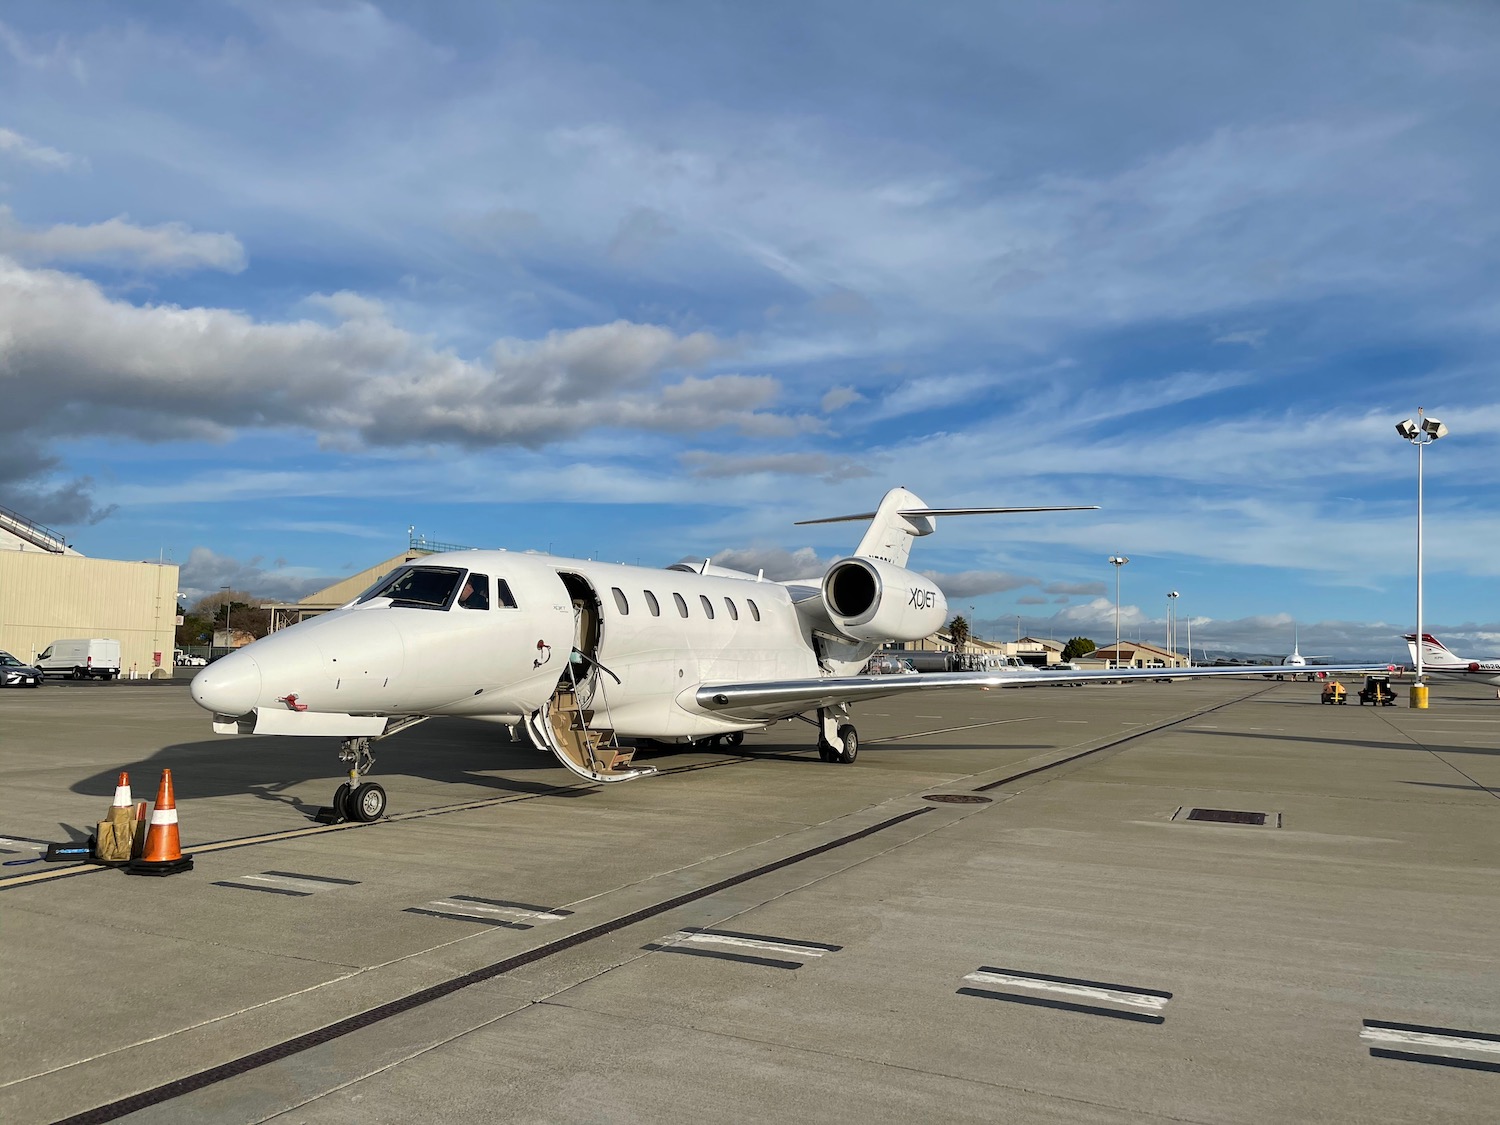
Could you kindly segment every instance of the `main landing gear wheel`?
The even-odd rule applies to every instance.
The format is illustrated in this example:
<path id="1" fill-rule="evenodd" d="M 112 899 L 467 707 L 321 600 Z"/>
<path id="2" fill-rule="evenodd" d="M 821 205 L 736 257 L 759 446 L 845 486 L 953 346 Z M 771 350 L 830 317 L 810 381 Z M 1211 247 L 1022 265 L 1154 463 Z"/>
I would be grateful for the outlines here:
<path id="1" fill-rule="evenodd" d="M 348 792 L 345 799 L 344 810 L 348 819 L 365 823 L 373 822 L 383 817 L 387 804 L 387 797 L 383 787 L 376 783 L 363 783 Z"/>
<path id="2" fill-rule="evenodd" d="M 734 731 L 721 736 L 723 745 L 732 748 L 740 746 L 744 741 L 744 733 L 741 731 Z"/>
<path id="3" fill-rule="evenodd" d="M 838 727 L 836 744 L 830 744 L 820 738 L 818 748 L 820 757 L 824 762 L 850 764 L 856 760 L 859 749 L 859 739 L 856 729 L 851 724 Z"/>
<path id="4" fill-rule="evenodd" d="M 837 760 L 844 764 L 852 764 L 857 758 L 859 747 L 859 740 L 856 729 L 851 725 L 846 725 L 839 728 L 838 735 Z"/>

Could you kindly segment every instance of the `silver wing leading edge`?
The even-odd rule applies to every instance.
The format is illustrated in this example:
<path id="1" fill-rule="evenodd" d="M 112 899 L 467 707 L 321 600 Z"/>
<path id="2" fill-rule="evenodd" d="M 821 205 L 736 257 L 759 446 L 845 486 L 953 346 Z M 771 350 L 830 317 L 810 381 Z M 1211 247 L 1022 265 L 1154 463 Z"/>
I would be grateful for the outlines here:
<path id="1" fill-rule="evenodd" d="M 705 684 L 696 691 L 696 701 L 703 709 L 737 719 L 764 720 L 787 718 L 819 708 L 922 691 L 969 688 L 983 689 L 1044 686 L 1104 681 L 1266 676 L 1300 673 L 1357 674 L 1386 671 L 1389 664 L 1316 666 L 1294 669 L 1279 665 L 1076 671 L 1019 671 L 926 673 L 913 676 L 855 676 L 745 683 Z"/>

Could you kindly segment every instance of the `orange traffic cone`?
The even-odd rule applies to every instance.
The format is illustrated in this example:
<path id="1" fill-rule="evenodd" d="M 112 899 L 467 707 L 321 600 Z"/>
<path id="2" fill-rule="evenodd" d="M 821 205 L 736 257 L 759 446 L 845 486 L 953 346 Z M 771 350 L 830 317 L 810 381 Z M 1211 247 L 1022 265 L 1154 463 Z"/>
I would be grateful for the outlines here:
<path id="1" fill-rule="evenodd" d="M 168 875 L 193 869 L 192 855 L 184 855 L 181 850 L 173 786 L 170 769 L 164 769 L 162 775 L 143 854 L 140 858 L 132 860 L 125 869 L 128 874 L 149 875 Z"/>
<path id="2" fill-rule="evenodd" d="M 122 771 L 119 775 L 111 808 L 132 808 L 133 804 L 128 773 Z"/>

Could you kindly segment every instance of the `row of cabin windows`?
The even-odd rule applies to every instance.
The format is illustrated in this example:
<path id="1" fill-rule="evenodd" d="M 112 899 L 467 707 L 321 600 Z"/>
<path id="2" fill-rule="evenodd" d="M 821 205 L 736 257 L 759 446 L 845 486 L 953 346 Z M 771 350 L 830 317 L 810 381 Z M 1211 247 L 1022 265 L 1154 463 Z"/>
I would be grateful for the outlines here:
<path id="1" fill-rule="evenodd" d="M 617 587 L 612 587 L 612 595 L 620 615 L 628 615 L 630 611 L 628 600 L 623 590 Z M 652 591 L 644 590 L 644 597 L 651 615 L 657 617 L 661 616 L 660 602 Z M 674 592 L 672 596 L 680 617 L 685 619 L 689 617 L 689 606 L 682 594 Z M 711 620 L 716 616 L 713 602 L 708 596 L 699 594 L 698 598 L 705 616 Z M 731 620 L 739 620 L 739 610 L 733 599 L 725 595 L 723 603 Z M 761 619 L 761 614 L 755 602 L 747 598 L 746 603 L 752 618 L 758 623 Z"/>

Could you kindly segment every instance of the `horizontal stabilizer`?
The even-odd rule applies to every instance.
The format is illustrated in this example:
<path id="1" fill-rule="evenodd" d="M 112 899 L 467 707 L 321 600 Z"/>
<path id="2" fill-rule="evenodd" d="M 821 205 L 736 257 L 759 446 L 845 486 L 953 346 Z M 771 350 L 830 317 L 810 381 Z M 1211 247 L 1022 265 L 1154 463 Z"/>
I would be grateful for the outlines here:
<path id="1" fill-rule="evenodd" d="M 1097 510 L 1099 505 L 1077 506 L 993 507 L 958 508 L 921 508 L 899 509 L 896 514 L 905 517 L 923 517 L 959 515 L 1014 514 L 1067 511 Z M 861 521 L 875 519 L 877 511 L 833 517 L 796 521 L 795 526 Z"/>

